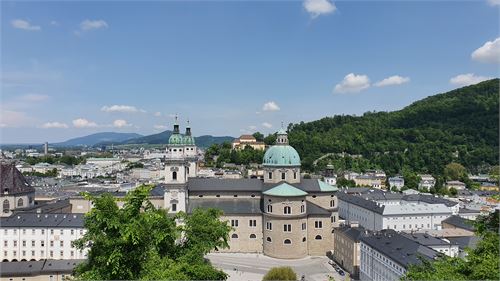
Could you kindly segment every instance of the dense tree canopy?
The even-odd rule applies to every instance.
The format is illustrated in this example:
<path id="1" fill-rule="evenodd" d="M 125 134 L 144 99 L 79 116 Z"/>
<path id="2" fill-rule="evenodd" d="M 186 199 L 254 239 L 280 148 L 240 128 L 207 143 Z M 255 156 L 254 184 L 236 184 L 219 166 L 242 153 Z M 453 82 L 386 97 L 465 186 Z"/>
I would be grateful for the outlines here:
<path id="1" fill-rule="evenodd" d="M 285 280 L 298 280 L 296 274 L 291 267 L 273 267 L 275 268 L 271 268 L 263 278 L 263 281 Z"/>
<path id="2" fill-rule="evenodd" d="M 191 214 L 180 213 L 177 217 L 169 215 L 165 210 L 155 208 L 147 199 L 151 186 L 140 186 L 126 196 L 123 208 L 118 208 L 115 198 L 108 193 L 98 197 L 86 195 L 93 203 L 94 207 L 85 217 L 85 227 L 87 231 L 82 238 L 73 242 L 78 249 L 89 248 L 88 259 L 76 268 L 75 272 L 77 279 L 88 280 L 221 280 L 226 279 L 226 274 L 214 268 L 203 256 L 209 252 L 216 249 L 228 247 L 227 241 L 230 228 L 227 223 L 219 220 L 221 212 L 215 209 L 197 209 Z M 184 223 L 176 225 L 176 220 Z"/>
<path id="3" fill-rule="evenodd" d="M 470 172 L 487 172 L 492 165 L 498 165 L 499 153 L 499 79 L 494 79 L 439 95 L 432 96 L 414 103 L 400 111 L 388 112 L 366 113 L 362 116 L 338 115 L 307 123 L 292 124 L 288 125 L 290 144 L 298 150 L 302 160 L 303 168 L 310 171 L 322 169 L 330 162 L 337 168 L 359 171 L 376 168 L 383 169 L 390 175 L 401 173 L 405 168 L 416 173 L 429 173 L 435 176 L 442 176 L 446 165 L 452 162 L 460 163 Z M 316 158 L 332 152 L 333 155 L 313 165 Z"/>
<path id="4" fill-rule="evenodd" d="M 213 144 L 206 150 L 205 155 L 205 163 L 210 166 L 214 166 L 221 167 L 226 163 L 233 163 L 239 165 L 247 165 L 251 163 L 261 163 L 265 152 L 262 150 L 258 150 L 254 149 L 250 146 L 246 146 L 242 149 L 238 150 L 234 150 L 231 148 L 231 144 L 227 143 L 221 144 Z"/>
<path id="5" fill-rule="evenodd" d="M 500 260 L 499 235 L 498 231 L 499 227 L 499 212 L 497 211 L 487 216 L 479 217 L 475 223 L 476 235 L 481 237 L 475 249 L 467 249 L 468 256 L 464 259 L 456 257 L 449 257 L 445 256 L 434 261 L 423 260 L 422 264 L 411 266 L 403 280 L 500 280 L 500 273 L 499 264 Z"/>

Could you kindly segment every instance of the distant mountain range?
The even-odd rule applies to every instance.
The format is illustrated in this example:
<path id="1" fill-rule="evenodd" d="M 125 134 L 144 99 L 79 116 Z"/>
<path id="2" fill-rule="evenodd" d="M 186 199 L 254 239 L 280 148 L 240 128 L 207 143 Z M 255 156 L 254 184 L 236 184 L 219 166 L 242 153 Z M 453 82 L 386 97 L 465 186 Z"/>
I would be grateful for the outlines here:
<path id="1" fill-rule="evenodd" d="M 63 142 L 50 144 L 56 146 L 99 146 L 104 145 L 143 144 L 167 144 L 172 131 L 168 130 L 160 133 L 144 136 L 139 134 L 133 133 L 102 132 L 67 140 Z M 202 135 L 204 136 L 195 137 L 196 144 L 200 147 L 207 147 L 215 143 L 222 143 L 226 141 L 230 142 L 235 138 L 228 136 L 222 136 L 218 137 L 209 135 Z"/>

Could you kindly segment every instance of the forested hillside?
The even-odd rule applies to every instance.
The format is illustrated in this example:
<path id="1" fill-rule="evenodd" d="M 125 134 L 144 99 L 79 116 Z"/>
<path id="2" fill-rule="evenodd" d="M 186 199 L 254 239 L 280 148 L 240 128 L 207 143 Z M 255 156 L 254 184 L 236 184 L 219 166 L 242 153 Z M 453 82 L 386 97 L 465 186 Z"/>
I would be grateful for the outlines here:
<path id="1" fill-rule="evenodd" d="M 424 172 L 442 176 L 444 166 L 451 162 L 459 162 L 471 172 L 487 172 L 492 165 L 498 165 L 499 153 L 499 79 L 493 79 L 485 82 L 429 97 L 414 103 L 401 110 L 392 112 L 366 113 L 362 116 L 334 116 L 311 122 L 289 125 L 290 142 L 298 151 L 302 159 L 303 167 L 307 170 L 319 170 L 329 163 L 334 164 L 336 169 L 344 169 L 363 170 L 373 168 L 383 169 L 389 174 L 403 173 L 403 171 Z M 328 153 L 333 153 L 333 156 L 326 157 L 313 166 L 314 160 Z M 355 156 L 343 157 L 335 153 L 344 153 Z"/>

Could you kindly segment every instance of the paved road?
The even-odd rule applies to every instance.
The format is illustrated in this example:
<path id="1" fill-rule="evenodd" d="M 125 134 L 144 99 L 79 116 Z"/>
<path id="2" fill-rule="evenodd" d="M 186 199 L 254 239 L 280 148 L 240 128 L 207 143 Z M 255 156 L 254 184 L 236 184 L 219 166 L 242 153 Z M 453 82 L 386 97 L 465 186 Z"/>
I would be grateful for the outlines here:
<path id="1" fill-rule="evenodd" d="M 214 266 L 223 270 L 230 275 L 227 281 L 246 280 L 261 280 L 270 268 L 281 266 L 291 266 L 297 274 L 298 278 L 304 274 L 307 281 L 324 281 L 328 280 L 328 276 L 332 276 L 336 280 L 344 280 L 344 277 L 339 276 L 332 267 L 328 263 L 328 257 L 311 257 L 295 260 L 285 260 L 272 258 L 258 254 L 236 254 L 219 253 L 206 255 Z"/>

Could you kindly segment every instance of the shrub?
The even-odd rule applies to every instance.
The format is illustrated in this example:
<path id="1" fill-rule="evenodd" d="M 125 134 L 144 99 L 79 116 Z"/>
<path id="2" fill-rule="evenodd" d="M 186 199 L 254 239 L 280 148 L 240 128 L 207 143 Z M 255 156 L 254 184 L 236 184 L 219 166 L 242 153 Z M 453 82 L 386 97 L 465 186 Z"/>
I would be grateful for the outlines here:
<path id="1" fill-rule="evenodd" d="M 280 280 L 297 280 L 297 276 L 296 274 L 291 267 L 274 267 L 276 268 L 271 268 L 268 273 L 264 276 L 263 281 Z"/>

